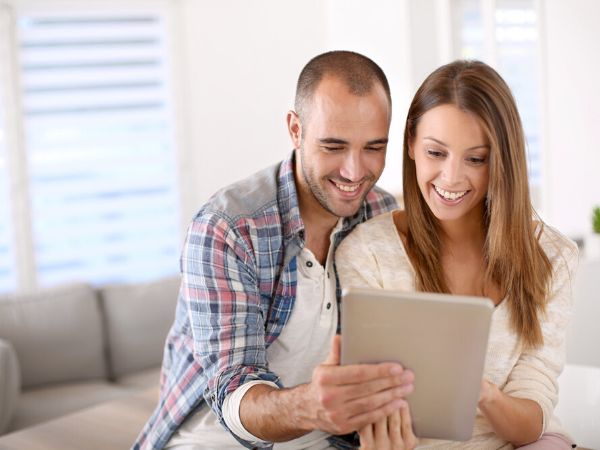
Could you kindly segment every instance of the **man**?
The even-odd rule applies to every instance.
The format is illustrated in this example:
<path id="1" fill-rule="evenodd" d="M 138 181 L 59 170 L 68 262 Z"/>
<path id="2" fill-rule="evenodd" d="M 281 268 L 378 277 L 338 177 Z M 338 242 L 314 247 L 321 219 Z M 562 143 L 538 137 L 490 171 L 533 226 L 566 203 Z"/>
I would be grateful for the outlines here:
<path id="1" fill-rule="evenodd" d="M 332 256 L 338 244 L 358 223 L 397 206 L 392 196 L 374 187 L 383 170 L 391 116 L 391 100 L 388 82 L 382 70 L 371 60 L 357 53 L 337 51 L 315 56 L 299 74 L 294 111 L 287 112 L 287 124 L 295 150 L 287 160 L 218 192 L 204 205 L 191 224 L 182 255 L 182 283 L 175 320 L 165 348 L 159 405 L 133 448 L 205 449 L 270 448 L 276 442 L 275 448 L 352 448 L 341 436 L 385 418 L 404 404 L 403 398 L 412 390 L 413 374 L 394 363 L 339 367 L 339 288 Z"/>

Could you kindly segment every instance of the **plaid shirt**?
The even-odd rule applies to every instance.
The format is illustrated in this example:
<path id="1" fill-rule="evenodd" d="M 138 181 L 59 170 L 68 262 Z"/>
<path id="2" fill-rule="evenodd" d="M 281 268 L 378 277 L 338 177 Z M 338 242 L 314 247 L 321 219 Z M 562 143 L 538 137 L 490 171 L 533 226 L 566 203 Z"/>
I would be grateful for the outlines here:
<path id="1" fill-rule="evenodd" d="M 266 349 L 278 337 L 289 318 L 295 302 L 297 281 L 296 258 L 304 244 L 304 226 L 300 216 L 294 177 L 294 152 L 288 159 L 218 192 L 203 206 L 190 225 L 181 258 L 182 281 L 174 323 L 167 338 L 163 362 L 159 404 L 132 449 L 162 449 L 183 421 L 206 401 L 226 429 L 221 409 L 225 397 L 247 381 L 266 380 L 281 384 L 277 375 L 269 371 Z M 356 215 L 345 219 L 342 230 L 336 234 L 334 247 L 359 223 L 396 207 L 394 197 L 374 187 Z M 339 448 L 350 448 L 340 438 L 332 437 L 331 442 Z M 237 439 L 249 449 L 253 444 Z M 337 297 L 340 302 L 340 290 L 338 282 Z"/>

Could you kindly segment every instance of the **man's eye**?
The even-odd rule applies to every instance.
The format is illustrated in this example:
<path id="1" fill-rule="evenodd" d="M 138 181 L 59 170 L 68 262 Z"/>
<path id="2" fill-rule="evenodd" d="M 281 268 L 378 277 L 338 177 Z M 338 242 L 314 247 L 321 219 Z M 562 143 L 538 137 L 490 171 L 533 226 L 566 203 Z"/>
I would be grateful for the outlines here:
<path id="1" fill-rule="evenodd" d="M 386 147 L 384 146 L 376 146 L 378 147 L 372 146 L 368 146 L 370 147 L 366 147 L 366 150 L 377 152 L 382 151 L 384 151 Z"/>
<path id="2" fill-rule="evenodd" d="M 339 146 L 324 146 L 323 148 L 328 151 L 332 151 L 333 152 L 343 150 L 343 147 Z"/>

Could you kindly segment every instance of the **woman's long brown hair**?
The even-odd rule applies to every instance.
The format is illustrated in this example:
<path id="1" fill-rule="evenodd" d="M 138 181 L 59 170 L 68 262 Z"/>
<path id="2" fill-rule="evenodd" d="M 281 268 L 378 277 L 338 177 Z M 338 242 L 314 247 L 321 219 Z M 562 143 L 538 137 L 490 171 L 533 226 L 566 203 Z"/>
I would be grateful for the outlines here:
<path id="1" fill-rule="evenodd" d="M 407 240 L 409 256 L 416 272 L 417 290 L 432 292 L 449 292 L 443 273 L 440 256 L 439 222 L 429 209 L 418 187 L 415 164 L 409 155 L 409 146 L 415 137 L 420 118 L 428 111 L 437 106 L 450 104 L 478 118 L 488 139 L 491 148 L 488 192 L 485 204 L 483 222 L 486 230 L 484 281 L 497 283 L 508 302 L 512 327 L 526 347 L 537 347 L 544 343 L 539 318 L 544 313 L 552 271 L 552 267 L 538 240 L 541 227 L 533 228 L 534 211 L 531 204 L 528 184 L 524 134 L 520 117 L 510 89 L 496 71 L 480 61 L 456 61 L 439 68 L 429 75 L 418 90 L 409 108 L 404 136 L 403 153 L 403 182 L 404 200 L 408 224 Z"/>

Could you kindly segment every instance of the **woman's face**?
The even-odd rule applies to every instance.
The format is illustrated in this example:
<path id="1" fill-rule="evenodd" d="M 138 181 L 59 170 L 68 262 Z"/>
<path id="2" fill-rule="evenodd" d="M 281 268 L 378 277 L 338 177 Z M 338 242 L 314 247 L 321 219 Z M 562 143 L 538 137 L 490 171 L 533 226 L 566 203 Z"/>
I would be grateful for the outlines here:
<path id="1" fill-rule="evenodd" d="M 436 218 L 442 222 L 459 221 L 471 218 L 480 221 L 483 213 L 484 203 L 488 189 L 490 146 L 479 120 L 472 114 L 462 111 L 453 105 L 447 104 L 432 108 L 422 116 L 418 124 L 415 137 L 410 146 L 409 155 L 415 161 L 418 184 L 425 201 Z"/>

